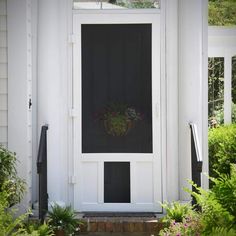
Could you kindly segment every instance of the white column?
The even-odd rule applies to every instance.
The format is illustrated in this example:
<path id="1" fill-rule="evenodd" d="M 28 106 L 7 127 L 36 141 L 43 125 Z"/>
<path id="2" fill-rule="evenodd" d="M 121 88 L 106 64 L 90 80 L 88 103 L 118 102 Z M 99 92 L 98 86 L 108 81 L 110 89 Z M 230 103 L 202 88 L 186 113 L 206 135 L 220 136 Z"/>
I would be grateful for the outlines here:
<path id="1" fill-rule="evenodd" d="M 31 202 L 32 160 L 32 115 L 32 111 L 29 107 L 29 100 L 32 96 L 31 87 L 32 89 L 32 64 L 31 51 L 32 47 L 31 38 L 31 0 L 7 0 L 7 7 L 8 51 L 8 149 L 16 153 L 18 161 L 17 169 L 19 176 L 25 180 L 27 184 L 27 193 L 21 205 L 21 210 L 28 210 Z"/>
<path id="2" fill-rule="evenodd" d="M 180 0 L 179 3 L 179 185 L 180 189 L 187 185 L 187 179 L 191 179 L 191 154 L 189 121 L 197 124 L 201 151 L 203 146 L 203 139 L 205 143 L 207 139 L 203 138 L 206 134 L 203 129 L 207 120 L 206 115 L 202 114 L 207 112 L 205 108 L 207 101 L 204 85 L 205 87 L 207 78 L 204 69 L 206 69 L 205 65 L 206 61 L 205 58 L 207 54 L 205 44 L 207 43 L 207 39 L 204 34 L 205 25 L 207 22 L 204 15 L 207 8 L 206 0 Z M 185 200 L 189 199 L 188 194 L 181 190 L 180 195 L 180 200 Z"/>
<path id="3" fill-rule="evenodd" d="M 67 163 L 68 159 L 67 144 L 68 146 L 67 131 L 68 108 L 67 99 L 67 43 L 67 0 L 40 0 L 38 3 L 38 129 L 40 130 L 41 126 L 45 124 L 49 124 L 48 135 L 48 185 L 49 201 L 67 201 L 68 185 Z"/>
<path id="4" fill-rule="evenodd" d="M 165 77 L 166 85 L 166 97 L 167 101 L 166 112 L 167 121 L 166 154 L 167 158 L 166 162 L 167 170 L 166 176 L 167 192 L 167 201 L 179 200 L 179 187 L 178 174 L 179 176 L 178 163 L 178 0 L 167 0 L 165 2 L 166 14 L 165 18 L 166 22 L 165 30 L 166 38 L 165 36 L 166 42 L 165 52 L 166 62 L 166 79 Z"/>

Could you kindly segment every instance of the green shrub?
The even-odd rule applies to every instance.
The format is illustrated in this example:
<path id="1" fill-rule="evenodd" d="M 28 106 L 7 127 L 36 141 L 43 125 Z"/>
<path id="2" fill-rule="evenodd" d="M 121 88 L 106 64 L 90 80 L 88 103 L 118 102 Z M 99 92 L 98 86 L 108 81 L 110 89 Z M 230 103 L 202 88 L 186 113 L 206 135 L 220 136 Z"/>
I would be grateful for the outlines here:
<path id="1" fill-rule="evenodd" d="M 211 236 L 234 236 L 236 235 L 236 231 L 233 229 L 228 229 L 224 227 L 216 227 L 218 228 L 214 228 L 211 233 Z"/>
<path id="2" fill-rule="evenodd" d="M 54 234 L 52 227 L 45 222 L 42 224 L 41 224 L 37 222 L 27 222 L 29 223 L 25 225 L 25 227 L 24 234 L 22 235 L 27 235 L 44 236 L 53 236 Z"/>
<path id="3" fill-rule="evenodd" d="M 170 222 L 174 220 L 176 222 L 183 222 L 183 219 L 191 214 L 192 208 L 190 204 L 183 204 L 179 202 L 175 202 L 169 203 L 165 202 L 162 206 L 166 211 L 166 215 L 163 220 L 166 222 Z"/>
<path id="4" fill-rule="evenodd" d="M 169 220 L 169 224 L 159 233 L 162 236 L 191 235 L 214 236 L 226 236 L 236 235 L 236 165 L 232 163 L 230 174 L 225 174 L 219 173 L 219 178 L 211 178 L 214 183 L 214 185 L 211 190 L 205 190 L 201 188 L 196 186 L 194 183 L 190 182 L 199 192 L 192 192 L 192 190 L 184 189 L 196 199 L 197 203 L 201 210 L 197 212 L 193 207 L 189 206 L 187 211 L 178 209 L 180 208 L 179 203 L 165 204 L 165 208 L 167 209 L 167 215 L 163 220 Z M 183 216 L 181 223 L 175 220 L 176 215 Z M 177 207 L 173 208 L 176 204 Z M 178 210 L 174 210 L 177 208 Z"/>
<path id="5" fill-rule="evenodd" d="M 211 178 L 214 184 L 211 190 L 206 190 L 199 188 L 194 184 L 198 191 L 198 193 L 192 192 L 190 190 L 186 190 L 194 196 L 198 204 L 201 208 L 201 220 L 204 230 L 203 232 L 207 235 L 211 235 L 210 233 L 215 229 L 219 227 L 223 228 L 227 230 L 233 229 L 236 230 L 236 165 L 231 163 L 231 170 L 229 174 L 225 174 L 219 173 L 219 178 Z"/>
<path id="6" fill-rule="evenodd" d="M 9 195 L 6 191 L 2 191 L 1 193 L 0 191 L 0 236 L 20 235 L 22 232 L 24 225 L 24 221 L 28 215 L 28 213 L 22 215 L 18 217 L 15 217 L 16 210 L 10 208 L 9 201 L 8 203 Z"/>
<path id="7" fill-rule="evenodd" d="M 74 212 L 71 208 L 70 206 L 64 207 L 58 206 L 60 205 L 54 204 L 56 205 L 52 206 L 52 210 L 48 212 L 49 219 L 49 223 L 55 231 L 58 230 L 63 230 L 66 234 L 67 235 L 75 233 L 78 229 L 79 221 L 75 218 L 76 216 Z"/>
<path id="8" fill-rule="evenodd" d="M 0 147 L 0 191 L 4 191 L 8 192 L 8 202 L 11 206 L 19 202 L 23 197 L 25 190 L 25 183 L 22 179 L 17 176 L 16 165 L 16 154 L 9 151 L 5 148 L 1 146 Z"/>
<path id="9" fill-rule="evenodd" d="M 191 236 L 200 235 L 200 234 L 202 230 L 201 221 L 200 223 L 199 215 L 197 214 L 192 214 L 192 215 L 183 219 L 183 222 L 175 222 L 173 219 L 170 223 L 167 228 L 162 229 L 159 233 L 160 236 L 187 236 L 187 235 Z"/>
<path id="10" fill-rule="evenodd" d="M 236 124 L 231 124 L 233 125 L 222 126 L 218 128 L 212 129 L 209 130 L 208 138 L 209 150 L 209 170 L 210 176 L 214 177 L 218 177 L 220 175 L 216 172 L 228 174 L 229 172 L 230 174 L 230 164 L 232 163 L 236 163 Z"/>

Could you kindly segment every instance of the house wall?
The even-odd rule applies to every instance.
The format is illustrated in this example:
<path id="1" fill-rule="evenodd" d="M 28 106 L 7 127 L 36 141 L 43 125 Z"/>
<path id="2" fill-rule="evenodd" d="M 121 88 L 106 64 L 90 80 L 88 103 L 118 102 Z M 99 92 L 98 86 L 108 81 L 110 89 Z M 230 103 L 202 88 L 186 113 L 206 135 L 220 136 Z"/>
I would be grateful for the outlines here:
<path id="1" fill-rule="evenodd" d="M 36 162 L 38 138 L 40 133 L 40 129 L 45 123 L 49 124 L 48 137 L 48 185 L 50 201 L 60 201 L 73 205 L 73 184 L 75 180 L 73 171 L 72 120 L 70 116 L 70 110 L 72 103 L 72 51 L 73 45 L 67 40 L 72 32 L 72 0 L 9 0 L 8 8 L 11 15 L 11 20 L 8 26 L 11 34 L 8 40 L 11 46 L 9 51 L 11 65 L 9 71 L 10 85 L 8 89 L 11 107 L 9 121 L 9 147 L 18 153 L 21 161 L 20 174 L 26 178 L 31 192 L 31 182 L 33 178 L 33 197 L 28 196 L 28 200 L 37 200 L 37 185 Z M 182 187 L 186 185 L 186 179 L 191 178 L 190 163 L 190 131 L 188 123 L 193 122 L 198 125 L 200 142 L 204 161 L 204 168 L 206 172 L 208 166 L 207 157 L 207 84 L 205 55 L 207 42 L 204 28 L 207 23 L 207 1 L 191 0 L 168 0 L 162 2 L 162 42 L 161 51 L 162 63 L 161 68 L 163 99 L 166 99 L 166 106 L 160 107 L 167 118 L 163 122 L 163 137 L 162 146 L 166 154 L 163 158 L 163 192 L 165 200 L 186 200 L 190 197 L 181 191 Z M 32 87 L 33 89 L 33 119 L 27 107 Z M 31 84 L 32 80 L 37 77 L 36 83 Z M 33 123 L 33 140 L 31 131 Z M 32 10 L 34 18 L 30 18 Z M 20 141 L 18 137 L 23 137 Z"/>
<path id="2" fill-rule="evenodd" d="M 7 128 L 8 124 L 7 120 L 8 106 L 7 102 L 8 90 L 8 85 L 7 64 L 8 60 L 7 55 L 7 1 L 5 0 L 0 0 L 0 144 L 7 146 L 8 134 L 8 130 Z"/>
<path id="3" fill-rule="evenodd" d="M 179 103 L 178 118 L 179 119 L 178 126 L 179 130 L 178 134 L 179 150 L 179 177 L 180 199 L 183 200 L 189 200 L 189 196 L 183 189 L 183 187 L 191 187 L 187 184 L 187 180 L 191 178 L 191 151 L 189 122 L 195 123 L 197 126 L 199 138 L 200 150 L 200 154 L 203 160 L 203 172 L 208 172 L 207 140 L 207 134 L 208 130 L 207 121 L 207 104 L 208 99 L 207 94 L 207 43 L 207 1 L 203 0 L 179 0 L 179 32 L 178 36 L 179 40 L 178 47 L 179 60 L 178 61 L 179 79 L 178 88 L 179 94 L 178 99 Z M 207 182 L 204 178 L 203 184 L 207 187 Z"/>
<path id="4" fill-rule="evenodd" d="M 31 203 L 32 181 L 32 106 L 29 108 L 29 100 L 32 99 L 32 45 L 31 14 L 31 10 L 32 4 L 31 0 L 7 0 L 7 11 L 8 19 L 7 23 L 8 35 L 7 39 L 8 45 L 8 146 L 9 150 L 16 152 L 18 161 L 17 169 L 19 176 L 25 180 L 27 184 L 27 192 L 24 199 L 21 204 L 22 210 L 27 210 Z"/>

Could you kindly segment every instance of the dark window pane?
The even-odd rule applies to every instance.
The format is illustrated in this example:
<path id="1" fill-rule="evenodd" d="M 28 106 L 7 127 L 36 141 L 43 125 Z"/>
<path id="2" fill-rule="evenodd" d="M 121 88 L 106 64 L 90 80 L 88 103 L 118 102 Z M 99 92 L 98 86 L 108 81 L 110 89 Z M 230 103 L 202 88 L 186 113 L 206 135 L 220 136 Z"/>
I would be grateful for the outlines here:
<path id="1" fill-rule="evenodd" d="M 136 25 L 82 25 L 82 153 L 152 153 L 152 103 L 151 70 L 151 24 L 138 24 Z"/>
<path id="2" fill-rule="evenodd" d="M 105 162 L 104 165 L 104 202 L 107 203 L 130 203 L 130 163 L 128 162 Z"/>

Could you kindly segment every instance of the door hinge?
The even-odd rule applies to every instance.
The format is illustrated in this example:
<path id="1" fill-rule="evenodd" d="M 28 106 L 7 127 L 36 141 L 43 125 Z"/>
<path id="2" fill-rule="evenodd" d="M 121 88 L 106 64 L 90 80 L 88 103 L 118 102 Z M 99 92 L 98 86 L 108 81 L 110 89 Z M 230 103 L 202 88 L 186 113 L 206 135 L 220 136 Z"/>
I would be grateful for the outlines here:
<path id="1" fill-rule="evenodd" d="M 74 176 L 69 176 L 69 183 L 72 184 L 76 184 L 77 180 L 76 176 L 72 175 Z"/>
<path id="2" fill-rule="evenodd" d="M 78 35 L 72 34 L 68 36 L 68 42 L 72 44 L 73 44 L 77 43 L 78 39 Z"/>
<path id="3" fill-rule="evenodd" d="M 69 110 L 69 116 L 72 117 L 77 117 L 78 116 L 78 112 L 73 108 Z"/>

